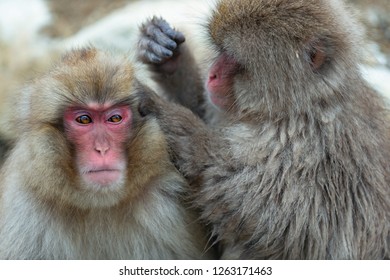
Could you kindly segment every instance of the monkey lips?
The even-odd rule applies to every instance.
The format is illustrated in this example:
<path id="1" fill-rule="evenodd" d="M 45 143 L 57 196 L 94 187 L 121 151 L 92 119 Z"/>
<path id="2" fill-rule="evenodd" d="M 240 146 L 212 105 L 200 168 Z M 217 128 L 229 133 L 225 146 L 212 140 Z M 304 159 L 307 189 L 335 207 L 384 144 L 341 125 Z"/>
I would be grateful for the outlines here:
<path id="1" fill-rule="evenodd" d="M 109 186 L 119 181 L 121 177 L 122 172 L 120 170 L 116 169 L 95 169 L 97 170 L 92 170 L 85 173 L 85 175 L 89 182 L 95 183 L 96 184 L 100 186 Z"/>

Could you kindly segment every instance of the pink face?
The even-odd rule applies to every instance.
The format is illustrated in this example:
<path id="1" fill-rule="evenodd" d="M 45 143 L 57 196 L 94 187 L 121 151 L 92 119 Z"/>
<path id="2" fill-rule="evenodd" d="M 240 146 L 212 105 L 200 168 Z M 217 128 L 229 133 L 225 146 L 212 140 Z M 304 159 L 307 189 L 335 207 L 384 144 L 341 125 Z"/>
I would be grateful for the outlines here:
<path id="1" fill-rule="evenodd" d="M 71 107 L 66 110 L 64 116 L 64 123 L 68 140 L 74 145 L 76 152 L 76 159 L 78 170 L 87 187 L 92 188 L 102 188 L 115 186 L 121 183 L 124 179 L 126 167 L 125 144 L 128 139 L 132 121 L 132 112 L 128 106 L 113 106 L 101 105 L 92 103 L 85 107 Z"/>
<path id="2" fill-rule="evenodd" d="M 226 111 L 230 109 L 234 103 L 233 89 L 234 81 L 234 76 L 237 72 L 239 66 L 237 62 L 231 57 L 226 54 L 227 53 L 222 53 L 217 59 L 211 67 L 208 76 L 206 87 L 208 91 L 210 100 L 214 105 L 221 109 Z"/>

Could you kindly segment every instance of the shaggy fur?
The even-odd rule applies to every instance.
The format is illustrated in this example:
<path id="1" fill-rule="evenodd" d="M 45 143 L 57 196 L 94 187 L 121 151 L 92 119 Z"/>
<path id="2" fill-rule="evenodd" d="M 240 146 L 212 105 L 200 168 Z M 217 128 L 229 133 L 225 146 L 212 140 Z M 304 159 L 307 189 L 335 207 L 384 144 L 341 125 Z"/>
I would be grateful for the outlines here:
<path id="1" fill-rule="evenodd" d="M 155 115 L 167 137 L 174 162 L 195 189 L 195 204 L 201 209 L 203 220 L 210 224 L 214 235 L 221 246 L 223 259 L 390 259 L 390 135 L 388 112 L 381 97 L 366 85 L 359 72 L 358 28 L 353 18 L 341 2 L 336 0 L 293 0 L 220 0 L 206 26 L 212 49 L 217 53 L 225 52 L 236 60 L 242 67 L 235 76 L 232 91 L 235 101 L 231 109 L 224 113 L 224 120 L 213 130 L 184 107 L 145 95 L 139 111 L 148 118 Z"/>
<path id="2" fill-rule="evenodd" d="M 70 51 L 61 62 L 43 77 L 35 81 L 24 90 L 14 110 L 20 114 L 14 125 L 19 129 L 19 136 L 11 154 L 3 166 L 0 184 L 0 259 L 197 259 L 210 257 L 210 252 L 205 252 L 207 238 L 193 211 L 189 209 L 186 196 L 188 185 L 169 160 L 165 138 L 155 120 L 141 120 L 137 112 L 135 92 L 148 90 L 136 79 L 136 69 L 125 57 L 115 57 L 92 48 Z M 79 104 L 85 104 L 92 101 L 126 104 L 133 111 L 133 122 L 128 132 L 128 142 L 125 148 L 128 170 L 123 183 L 118 187 L 119 191 L 93 191 L 84 189 L 75 162 L 75 153 L 64 133 L 63 116 L 65 108 Z"/>

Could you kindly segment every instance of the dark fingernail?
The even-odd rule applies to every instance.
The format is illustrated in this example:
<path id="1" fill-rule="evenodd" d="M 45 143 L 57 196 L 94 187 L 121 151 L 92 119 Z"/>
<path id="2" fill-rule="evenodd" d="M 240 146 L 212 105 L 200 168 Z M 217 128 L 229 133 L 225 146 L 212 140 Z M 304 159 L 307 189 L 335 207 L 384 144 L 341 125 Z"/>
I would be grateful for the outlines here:
<path id="1" fill-rule="evenodd" d="M 152 62 L 155 63 L 159 63 L 163 60 L 162 59 L 156 56 L 153 56 L 151 59 Z"/>
<path id="2" fill-rule="evenodd" d="M 179 32 L 176 34 L 176 41 L 181 42 L 179 43 L 183 43 L 185 40 L 185 38 L 183 34 Z"/>
<path id="3" fill-rule="evenodd" d="M 168 47 L 170 47 L 168 48 L 172 50 L 176 48 L 177 48 L 177 43 L 172 41 L 172 43 L 171 41 Z"/>
<path id="4" fill-rule="evenodd" d="M 167 57 L 171 57 L 173 54 L 173 52 L 168 50 L 164 51 L 164 56 Z"/>

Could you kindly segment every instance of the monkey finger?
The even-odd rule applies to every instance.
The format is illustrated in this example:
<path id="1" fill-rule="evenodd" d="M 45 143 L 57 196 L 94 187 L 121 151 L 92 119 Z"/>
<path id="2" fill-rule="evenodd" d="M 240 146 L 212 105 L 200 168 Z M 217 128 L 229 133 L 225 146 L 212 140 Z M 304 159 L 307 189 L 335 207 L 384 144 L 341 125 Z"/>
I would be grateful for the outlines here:
<path id="1" fill-rule="evenodd" d="M 163 33 L 161 29 L 157 26 L 156 26 L 151 25 L 146 27 L 146 35 L 157 43 L 166 48 L 170 50 L 173 50 L 177 48 L 177 43 L 172 39 L 164 33 Z"/>
<path id="2" fill-rule="evenodd" d="M 184 42 L 185 40 L 185 36 L 181 32 L 174 29 L 163 19 L 161 18 L 155 18 L 152 20 L 154 24 L 160 28 L 160 30 L 170 38 L 175 41 L 178 45 Z"/>
<path id="3" fill-rule="evenodd" d="M 160 64 L 164 63 L 163 59 L 155 54 L 146 50 L 141 50 L 140 52 L 139 50 L 139 55 L 138 55 L 142 62 L 149 64 Z"/>
<path id="4" fill-rule="evenodd" d="M 140 51 L 139 49 L 139 56 L 144 62 L 151 63 L 162 63 L 172 57 L 173 53 L 172 51 L 165 48 L 161 46 L 152 40 L 148 38 L 139 40 Z"/>

